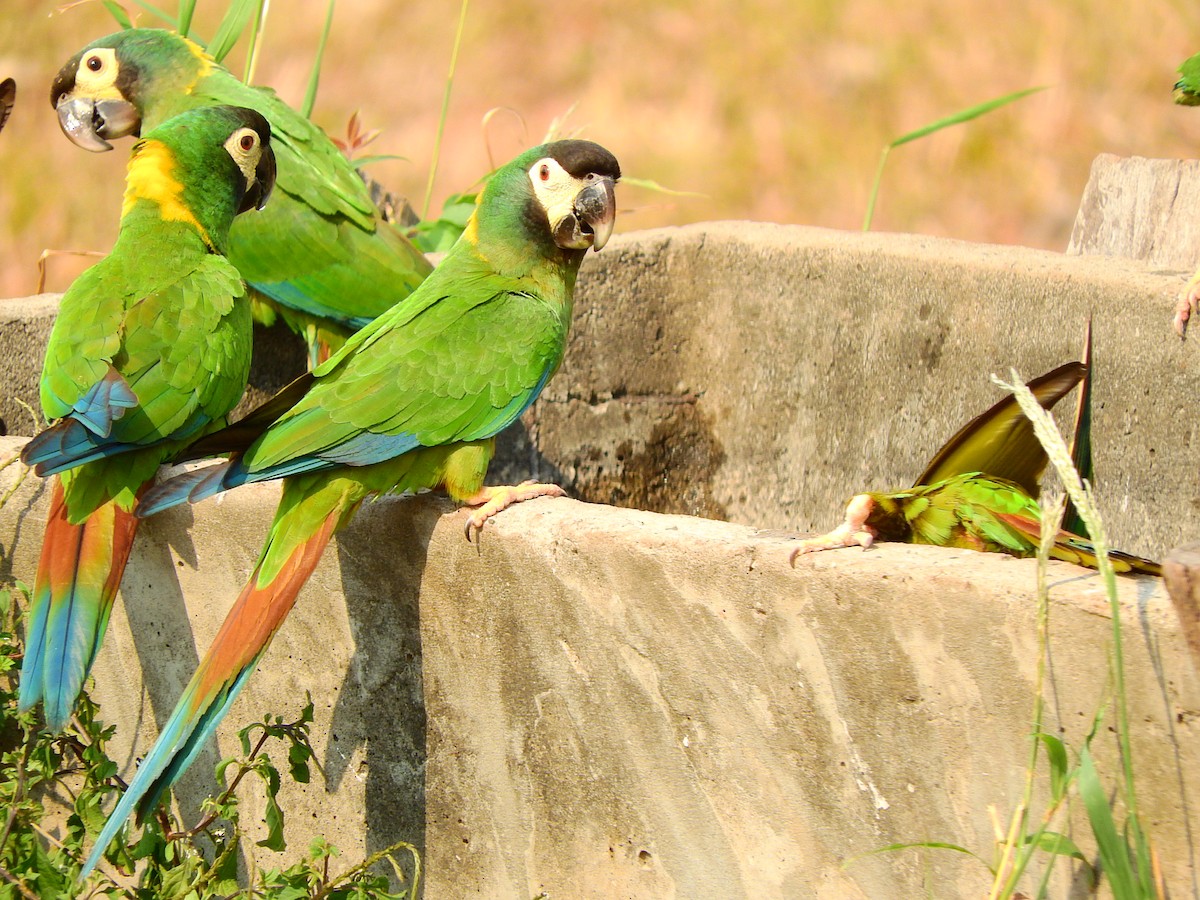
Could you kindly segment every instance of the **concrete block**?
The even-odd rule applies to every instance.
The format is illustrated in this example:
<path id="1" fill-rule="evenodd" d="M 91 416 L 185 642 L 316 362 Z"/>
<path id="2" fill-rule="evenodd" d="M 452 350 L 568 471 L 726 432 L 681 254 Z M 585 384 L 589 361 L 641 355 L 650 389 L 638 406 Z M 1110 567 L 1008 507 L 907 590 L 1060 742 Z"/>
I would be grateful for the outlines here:
<path id="1" fill-rule="evenodd" d="M 1037 658 L 1035 562 L 969 552 L 892 545 L 819 554 L 788 566 L 789 536 L 733 524 L 559 500 L 522 503 L 490 522 L 478 549 L 462 539 L 463 514 L 434 496 L 369 504 L 330 549 L 219 735 L 184 781 L 184 806 L 192 809 L 211 784 L 211 765 L 236 748 L 235 730 L 269 712 L 294 716 L 311 690 L 316 706 L 314 741 L 325 778 L 284 791 L 290 857 L 318 833 L 342 847 L 346 862 L 403 838 L 424 848 L 427 897 L 553 898 L 845 898 L 982 896 L 989 880 L 982 864 L 938 851 L 869 854 L 892 842 L 946 840 L 992 856 L 991 803 L 1006 817 L 1021 798 Z M 278 491 L 258 484 L 189 510 L 174 510 L 144 524 L 97 668 L 95 695 L 118 728 L 117 750 L 127 772 L 162 723 L 252 565 Z M 1140 800 L 1173 897 L 1197 891 L 1193 846 L 1200 786 L 1200 693 L 1182 637 L 1159 580 L 1122 578 L 1123 625 Z M 1112 625 L 1097 576 L 1052 562 L 1047 729 L 1078 747 L 1096 709 L 1108 697 L 1106 648 Z M 4 572 L 31 578 L 46 501 L 32 478 L 0 510 Z M 1094 744 L 1105 778 L 1117 778 L 1116 740 L 1105 727 Z M 1051 893 L 1064 897 L 1083 876 L 1064 864 Z M 248 824 L 262 814 L 253 786 L 243 800 Z M 1076 819 L 1072 836 L 1090 854 L 1086 826 Z M 0 473 L 0 491 L 15 477 L 11 466 Z M 4 440 L 0 459 L 20 444 Z"/>
<path id="2" fill-rule="evenodd" d="M 703 515 L 758 527 L 819 531 L 837 524 L 844 501 L 857 491 L 908 486 L 937 448 L 963 424 L 1002 396 L 988 378 L 1015 368 L 1028 379 L 1078 355 L 1087 317 L 1094 321 L 1096 374 L 1094 434 L 1099 501 L 1115 545 L 1154 557 L 1200 533 L 1200 473 L 1192 459 L 1200 354 L 1196 341 L 1180 342 L 1170 329 L 1175 299 L 1184 277 L 1129 259 L 1082 256 L 906 235 L 859 233 L 757 223 L 711 223 L 616 236 L 601 254 L 590 254 L 580 277 L 570 344 L 563 367 L 521 423 L 502 437 L 491 477 L 496 484 L 532 477 L 559 481 L 580 499 L 664 512 Z M 36 403 L 36 380 L 2 388 Z"/>
<path id="3" fill-rule="evenodd" d="M 1200 217 L 1195 213 L 1200 206 L 1200 161 L 1117 156 L 1105 153 L 1097 156 L 1093 163 L 1067 249 L 1068 254 L 1121 256 L 1141 260 L 1160 268 L 1194 270 L 1200 259 Z"/>
<path id="4" fill-rule="evenodd" d="M 1200 532 L 1200 474 L 1192 460 L 1195 400 L 1200 384 L 1200 349 L 1173 336 L 1170 316 L 1183 273 L 1166 274 L 1140 262 L 891 234 L 867 234 L 755 223 L 710 223 L 624 235 L 592 257 L 581 276 L 570 348 L 565 363 L 531 414 L 541 458 L 583 500 L 723 518 L 757 527 L 823 531 L 836 523 L 846 498 L 861 490 L 907 487 L 940 445 L 963 424 L 1002 396 L 988 378 L 1015 367 L 1026 379 L 1077 357 L 1088 316 L 1094 323 L 1096 368 L 1094 438 L 1099 499 L 1115 544 L 1154 557 Z"/>

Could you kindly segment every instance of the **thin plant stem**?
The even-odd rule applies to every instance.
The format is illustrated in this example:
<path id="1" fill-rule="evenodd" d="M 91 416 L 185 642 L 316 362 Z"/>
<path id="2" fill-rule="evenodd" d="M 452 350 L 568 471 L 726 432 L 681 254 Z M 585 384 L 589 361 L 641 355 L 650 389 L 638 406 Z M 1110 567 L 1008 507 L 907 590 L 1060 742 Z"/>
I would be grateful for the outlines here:
<path id="1" fill-rule="evenodd" d="M 862 228 L 864 232 L 869 231 L 871 227 L 878 194 L 886 162 L 892 148 L 890 144 L 883 148 L 869 196 L 868 204 Z"/>
<path id="2" fill-rule="evenodd" d="M 439 120 L 422 213 L 422 219 L 428 219 L 433 190 L 448 111 L 459 50 L 462 40 L 468 8 L 469 0 L 461 0 L 460 14 L 447 77 Z"/>

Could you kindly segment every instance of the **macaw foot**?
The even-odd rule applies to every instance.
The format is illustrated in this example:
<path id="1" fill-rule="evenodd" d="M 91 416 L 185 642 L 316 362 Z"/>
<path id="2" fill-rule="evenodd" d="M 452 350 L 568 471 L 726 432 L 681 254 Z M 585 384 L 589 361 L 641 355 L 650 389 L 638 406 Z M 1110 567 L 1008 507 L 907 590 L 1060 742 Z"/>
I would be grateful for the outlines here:
<path id="1" fill-rule="evenodd" d="M 798 555 L 830 549 L 857 546 L 867 549 L 874 543 L 876 533 L 866 522 L 872 511 L 874 503 L 869 494 L 860 494 L 851 499 L 847 507 L 846 518 L 842 525 L 827 534 L 800 541 L 798 546 L 792 551 L 789 560 L 793 568 Z"/>
<path id="2" fill-rule="evenodd" d="M 562 488 L 554 484 L 542 484 L 529 480 L 515 486 L 482 487 L 478 493 L 464 501 L 466 505 L 477 507 L 466 520 L 465 533 L 468 541 L 477 540 L 487 520 L 513 504 L 543 496 L 557 497 L 566 495 Z"/>
<path id="3" fill-rule="evenodd" d="M 1185 338 L 1190 317 L 1200 309 L 1200 271 L 1188 281 L 1177 303 L 1173 322 L 1175 331 L 1181 338 Z"/>

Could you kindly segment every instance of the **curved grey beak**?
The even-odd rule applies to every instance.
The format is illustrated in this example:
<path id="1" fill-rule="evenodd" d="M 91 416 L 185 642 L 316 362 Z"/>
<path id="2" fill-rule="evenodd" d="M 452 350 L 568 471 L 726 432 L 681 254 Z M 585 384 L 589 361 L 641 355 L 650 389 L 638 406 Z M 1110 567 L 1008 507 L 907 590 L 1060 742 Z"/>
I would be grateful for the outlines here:
<path id="1" fill-rule="evenodd" d="M 264 151 L 255 170 L 255 181 L 248 189 L 239 208 L 238 213 L 246 212 L 252 208 L 261 211 L 265 206 L 273 190 L 276 179 L 276 160 L 272 149 L 268 145 Z"/>
<path id="2" fill-rule="evenodd" d="M 601 176 L 577 195 L 573 207 L 575 215 L 581 224 L 581 230 L 585 232 L 590 231 L 593 236 L 591 244 L 593 250 L 598 252 L 606 245 L 614 229 L 616 211 L 614 181 L 611 177 Z"/>
<path id="3" fill-rule="evenodd" d="M 113 149 L 108 139 L 120 138 L 136 132 L 140 126 L 140 117 L 135 106 L 126 101 L 112 99 L 96 101 L 82 98 L 73 98 L 68 94 L 63 94 L 56 103 L 56 111 L 62 131 L 76 146 L 94 152 L 101 152 Z"/>

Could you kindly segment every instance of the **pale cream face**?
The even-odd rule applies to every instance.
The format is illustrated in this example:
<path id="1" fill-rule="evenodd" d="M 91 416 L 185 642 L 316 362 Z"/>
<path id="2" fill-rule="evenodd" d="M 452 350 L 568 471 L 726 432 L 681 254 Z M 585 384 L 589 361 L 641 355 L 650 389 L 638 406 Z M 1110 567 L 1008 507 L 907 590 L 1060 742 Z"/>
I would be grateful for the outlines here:
<path id="1" fill-rule="evenodd" d="M 74 93 L 96 99 L 124 99 L 115 84 L 119 71 L 119 67 L 114 49 L 108 48 L 97 48 L 86 53 L 81 59 L 76 73 Z"/>
<path id="2" fill-rule="evenodd" d="M 571 176 L 554 158 L 544 157 L 527 170 L 535 196 L 546 212 L 552 233 L 557 233 L 558 226 L 566 217 L 574 215 L 574 203 L 577 195 L 586 186 L 586 182 Z M 588 250 L 593 244 L 593 235 L 584 233 L 566 247 Z"/>
<path id="3" fill-rule="evenodd" d="M 263 149 L 261 137 L 253 128 L 245 127 L 237 130 L 225 141 L 224 146 L 244 176 L 247 190 L 255 183 L 257 177 L 256 171 L 262 156 Z"/>

